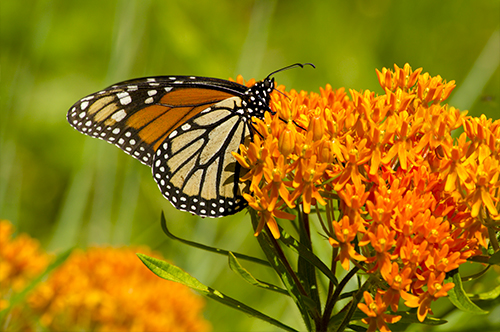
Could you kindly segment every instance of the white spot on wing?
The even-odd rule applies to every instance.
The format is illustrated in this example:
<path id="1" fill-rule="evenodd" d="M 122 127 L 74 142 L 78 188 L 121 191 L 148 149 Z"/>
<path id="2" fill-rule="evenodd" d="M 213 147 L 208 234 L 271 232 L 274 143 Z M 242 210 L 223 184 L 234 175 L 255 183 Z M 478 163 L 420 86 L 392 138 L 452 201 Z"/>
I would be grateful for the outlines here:
<path id="1" fill-rule="evenodd" d="M 123 109 L 116 112 L 110 117 L 117 122 L 121 121 L 122 119 L 126 117 L 127 114 Z"/>
<path id="2" fill-rule="evenodd" d="M 132 100 L 128 92 L 124 91 L 116 94 L 116 96 L 120 99 L 120 103 L 123 105 L 127 105 L 132 102 Z"/>
<path id="3" fill-rule="evenodd" d="M 130 96 L 126 96 L 128 97 L 120 98 L 120 103 L 123 105 L 127 105 L 131 103 L 132 101 L 131 97 Z"/>

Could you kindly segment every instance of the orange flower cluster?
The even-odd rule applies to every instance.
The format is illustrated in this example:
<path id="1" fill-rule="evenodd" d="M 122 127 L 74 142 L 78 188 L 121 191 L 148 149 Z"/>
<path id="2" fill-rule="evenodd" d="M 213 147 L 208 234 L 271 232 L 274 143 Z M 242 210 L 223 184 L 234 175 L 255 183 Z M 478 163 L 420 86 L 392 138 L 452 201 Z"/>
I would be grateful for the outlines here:
<path id="1" fill-rule="evenodd" d="M 264 120 L 254 119 L 258 133 L 248 147 L 241 146 L 236 158 L 248 171 L 241 180 L 250 181 L 250 193 L 245 195 L 250 207 L 258 211 L 260 222 L 256 236 L 266 223 L 276 239 L 280 236 L 275 218 L 295 219 L 294 215 L 284 211 L 301 203 L 303 213 L 310 213 L 313 205 L 318 213 L 326 205 L 328 225 L 323 225 L 331 245 L 339 249 L 338 261 L 347 271 L 351 261 L 371 273 L 378 273 L 387 285 L 376 294 L 375 301 L 359 306 L 368 316 L 366 323 L 381 330 L 386 322 L 396 321 L 392 316 L 379 320 L 386 307 L 396 311 L 401 296 L 408 307 L 418 307 L 418 318 L 422 321 L 430 310 L 431 301 L 447 294 L 454 284 L 444 284 L 445 273 L 456 268 L 470 257 L 480 253 L 480 246 L 487 247 L 488 229 L 499 230 L 500 170 L 500 122 L 484 118 L 473 118 L 444 103 L 455 86 L 454 81 L 446 82 L 439 76 L 433 77 L 419 69 L 413 71 L 407 63 L 402 69 L 396 66 L 394 72 L 385 68 L 376 72 L 385 94 L 377 95 L 370 91 L 350 91 L 351 99 L 343 89 L 333 90 L 329 84 L 318 93 L 285 92 L 283 86 L 277 87 L 282 93 L 273 93 L 271 107 L 277 114 L 267 114 Z M 450 132 L 462 127 L 465 132 L 454 140 Z M 377 310 L 367 308 L 376 305 Z"/>
<path id="2" fill-rule="evenodd" d="M 210 331 L 210 325 L 202 316 L 203 300 L 184 285 L 160 279 L 139 260 L 135 253 L 140 252 L 152 256 L 157 256 L 148 249 L 142 248 L 93 248 L 86 251 L 76 251 L 55 271 L 51 274 L 47 281 L 40 283 L 27 299 L 27 308 L 11 311 L 8 325 L 1 326 L 28 331 L 35 329 L 35 321 L 39 320 L 42 325 L 52 331 L 201 331 Z M 2 272 L 4 266 L 15 266 L 19 258 L 7 256 L 2 253 L 16 250 L 18 255 L 30 254 L 34 244 L 19 246 L 20 238 L 25 243 L 36 242 L 27 236 L 21 236 L 12 241 L 7 241 L 3 235 L 0 240 Z M 48 260 L 42 255 L 30 256 L 26 262 L 44 262 L 43 266 L 37 272 L 45 269 Z M 15 278 L 10 278 L 2 287 L 18 284 Z M 0 223 L 0 234 L 4 234 L 6 228 L 10 227 L 8 223 Z M 8 298 L 5 303 L 4 308 L 8 305 Z"/>
<path id="3" fill-rule="evenodd" d="M 0 220 L 0 293 L 2 295 L 23 290 L 32 279 L 42 273 L 47 267 L 50 258 L 40 247 L 38 242 L 25 234 L 21 234 L 14 238 L 12 237 L 14 230 L 11 223 L 5 220 Z M 4 309 L 8 304 L 3 298 L 0 306 L 0 310 Z"/>
<path id="4" fill-rule="evenodd" d="M 32 280 L 43 272 L 46 268 L 50 260 L 50 256 L 43 251 L 37 241 L 25 234 L 20 234 L 13 238 L 14 229 L 11 223 L 5 220 L 0 220 L 0 312 L 7 309 L 10 305 L 12 296 L 26 288 Z M 8 324 L 0 319 L 0 327 L 7 330 L 30 331 L 32 327 L 25 311 L 17 307 L 10 310 L 9 315 L 3 320 L 8 320 L 12 323 Z"/>

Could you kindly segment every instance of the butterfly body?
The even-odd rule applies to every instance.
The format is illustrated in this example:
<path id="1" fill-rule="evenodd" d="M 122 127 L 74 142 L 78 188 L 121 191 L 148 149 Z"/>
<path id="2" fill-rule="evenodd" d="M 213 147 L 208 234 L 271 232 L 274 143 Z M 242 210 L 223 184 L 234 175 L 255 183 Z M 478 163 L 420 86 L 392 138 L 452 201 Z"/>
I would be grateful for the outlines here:
<path id="1" fill-rule="evenodd" d="M 263 118 L 265 112 L 269 111 L 270 94 L 274 88 L 274 79 L 269 77 L 249 87 L 234 82 L 213 78 L 186 76 L 160 76 L 125 81 L 81 99 L 69 110 L 67 117 L 70 124 L 84 134 L 102 139 L 115 145 L 138 160 L 152 168 L 153 176 L 164 196 L 178 209 L 202 216 L 217 217 L 233 214 L 248 206 L 242 195 L 245 186 L 239 180 L 242 170 L 230 152 L 237 152 L 240 144 L 253 138 L 252 117 Z"/>

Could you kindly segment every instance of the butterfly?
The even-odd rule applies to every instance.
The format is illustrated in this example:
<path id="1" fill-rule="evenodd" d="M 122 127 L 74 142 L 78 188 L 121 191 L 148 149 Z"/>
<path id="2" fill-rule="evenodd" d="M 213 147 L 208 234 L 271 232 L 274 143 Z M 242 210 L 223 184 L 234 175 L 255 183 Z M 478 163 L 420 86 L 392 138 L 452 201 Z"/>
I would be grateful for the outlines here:
<path id="1" fill-rule="evenodd" d="M 153 177 L 162 193 L 177 209 L 205 217 L 219 217 L 237 213 L 248 205 L 243 196 L 247 185 L 239 180 L 244 171 L 231 154 L 239 150 L 239 146 L 252 140 L 255 133 L 252 117 L 263 118 L 266 111 L 274 114 L 269 105 L 271 94 L 275 87 L 273 75 L 283 70 L 312 64 L 297 63 L 272 72 L 266 78 L 250 87 L 231 81 L 215 78 L 188 76 L 162 76 L 134 79 L 115 84 L 105 89 L 82 98 L 71 107 L 67 114 L 67 121 L 81 133 L 107 141 L 152 168 Z"/>

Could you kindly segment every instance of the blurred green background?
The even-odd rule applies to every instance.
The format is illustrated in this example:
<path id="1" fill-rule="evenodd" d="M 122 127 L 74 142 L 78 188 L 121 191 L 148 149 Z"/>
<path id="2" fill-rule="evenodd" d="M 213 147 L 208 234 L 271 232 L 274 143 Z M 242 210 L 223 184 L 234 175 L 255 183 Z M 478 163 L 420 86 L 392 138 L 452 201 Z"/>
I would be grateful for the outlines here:
<path id="1" fill-rule="evenodd" d="M 500 4 L 499 0 L 459 1 L 298 1 L 229 1 L 90 0 L 84 1 L 49 0 L 3 1 L 0 6 L 0 218 L 12 220 L 19 232 L 26 232 L 40 240 L 45 249 L 57 252 L 73 246 L 85 247 L 94 244 L 131 245 L 148 245 L 203 282 L 293 326 L 301 328 L 300 318 L 291 301 L 255 290 L 230 271 L 225 258 L 198 251 L 166 239 L 159 225 L 160 211 L 164 210 L 172 231 L 179 236 L 229 250 L 259 255 L 248 216 L 243 213 L 217 220 L 200 218 L 174 209 L 162 196 L 151 176 L 149 169 L 111 145 L 80 134 L 69 126 L 65 118 L 67 110 L 80 98 L 119 81 L 141 76 L 178 74 L 229 78 L 241 74 L 246 78 L 261 79 L 274 70 L 296 62 L 313 62 L 318 69 L 296 69 L 279 73 L 275 79 L 289 89 L 316 91 L 329 82 L 334 88 L 369 89 L 381 94 L 374 68 L 402 66 L 407 62 L 415 69 L 422 66 L 429 74 L 456 81 L 457 86 L 449 103 L 476 116 L 484 114 L 495 119 L 500 117 L 499 95 L 500 87 Z M 212 323 L 215 331 L 270 331 L 273 327 L 207 300 L 206 316 Z M 270 272 L 258 269 L 257 276 L 270 281 L 277 282 Z M 479 319 L 499 323 L 500 312 Z M 461 314 L 454 322 L 479 322 Z M 458 330 L 456 323 L 437 330 Z"/>

